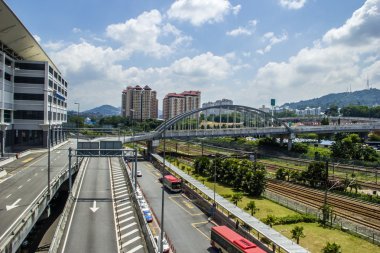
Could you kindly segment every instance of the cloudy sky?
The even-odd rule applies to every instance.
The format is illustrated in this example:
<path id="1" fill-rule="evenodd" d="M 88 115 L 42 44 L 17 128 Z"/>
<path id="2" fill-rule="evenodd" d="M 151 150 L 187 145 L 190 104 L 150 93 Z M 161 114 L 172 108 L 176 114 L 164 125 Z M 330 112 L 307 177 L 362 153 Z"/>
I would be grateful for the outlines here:
<path id="1" fill-rule="evenodd" d="M 201 90 L 203 103 L 223 98 L 231 99 L 237 104 L 257 107 L 270 104 L 270 99 L 275 98 L 278 104 L 314 98 L 330 93 L 345 92 L 351 87 L 352 91 L 364 89 L 368 78 L 373 88 L 380 88 L 380 0 L 201 0 L 179 0 L 175 1 L 161 0 L 68 0 L 62 1 L 40 0 L 4 0 L 45 49 L 69 82 L 69 109 L 76 109 L 74 102 L 80 102 L 83 110 L 106 104 L 121 106 L 121 91 L 128 85 L 148 85 L 157 90 L 161 108 L 161 99 L 169 92 L 181 92 L 185 90 Z"/>

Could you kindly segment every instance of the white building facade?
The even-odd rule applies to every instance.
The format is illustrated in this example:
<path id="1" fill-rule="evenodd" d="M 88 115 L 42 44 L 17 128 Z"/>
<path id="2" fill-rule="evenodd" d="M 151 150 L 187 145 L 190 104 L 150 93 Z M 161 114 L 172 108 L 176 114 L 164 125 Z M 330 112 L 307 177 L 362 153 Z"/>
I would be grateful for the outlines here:
<path id="1" fill-rule="evenodd" d="M 33 146 L 47 147 L 48 143 L 48 133 L 50 125 L 50 140 L 52 145 L 59 143 L 65 139 L 65 134 L 62 128 L 62 123 L 67 122 L 67 93 L 68 83 L 51 60 L 46 54 L 34 38 L 18 19 L 5 3 L 1 0 L 0 5 L 2 12 L 0 16 L 0 30 L 4 27 L 9 27 L 9 31 L 0 34 L 0 131 L 1 153 L 21 150 Z"/>

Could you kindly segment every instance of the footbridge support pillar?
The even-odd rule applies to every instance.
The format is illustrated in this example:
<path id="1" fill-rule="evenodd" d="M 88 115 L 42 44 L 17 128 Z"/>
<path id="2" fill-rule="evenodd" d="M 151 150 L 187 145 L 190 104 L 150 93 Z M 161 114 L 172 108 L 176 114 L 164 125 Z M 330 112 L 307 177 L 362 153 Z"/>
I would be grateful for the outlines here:
<path id="1" fill-rule="evenodd" d="M 292 148 L 292 147 L 293 143 L 292 145 L 294 138 L 295 140 L 295 136 L 294 133 L 290 133 L 288 139 L 288 150 L 289 152 Z"/>

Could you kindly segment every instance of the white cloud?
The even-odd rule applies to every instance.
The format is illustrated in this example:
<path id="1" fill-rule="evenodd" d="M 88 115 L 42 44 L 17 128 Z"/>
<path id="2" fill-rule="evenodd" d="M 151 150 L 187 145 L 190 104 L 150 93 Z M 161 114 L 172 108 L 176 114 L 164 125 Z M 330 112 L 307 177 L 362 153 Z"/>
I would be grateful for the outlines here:
<path id="1" fill-rule="evenodd" d="M 241 8 L 241 5 L 232 6 L 228 0 L 176 0 L 171 6 L 167 13 L 169 18 L 176 19 L 189 22 L 195 26 L 199 26 L 205 23 L 221 22 L 225 16 L 231 12 L 236 15 L 237 15 Z"/>
<path id="2" fill-rule="evenodd" d="M 270 52 L 272 48 L 274 45 L 282 42 L 287 40 L 288 38 L 287 34 L 285 33 L 281 34 L 283 35 L 276 36 L 273 32 L 269 32 L 265 34 L 264 35 L 262 39 L 263 43 L 264 42 L 268 44 L 263 48 L 256 51 L 256 52 L 260 54 L 264 54 Z"/>
<path id="3" fill-rule="evenodd" d="M 257 24 L 257 20 L 253 20 L 249 21 L 248 25 L 244 27 L 239 26 L 238 28 L 232 30 L 227 32 L 226 35 L 233 36 L 245 35 L 249 36 L 253 34 L 255 31 Z"/>
<path id="4" fill-rule="evenodd" d="M 289 9 L 299 9 L 303 7 L 305 5 L 306 1 L 307 0 L 279 0 L 279 4 L 283 7 Z"/>
<path id="5" fill-rule="evenodd" d="M 76 27 L 75 26 L 72 30 L 73 33 L 80 33 L 81 31 L 81 29 Z"/>
<path id="6" fill-rule="evenodd" d="M 60 41 L 54 42 L 50 41 L 46 43 L 43 43 L 43 47 L 49 50 L 57 51 L 58 50 L 62 49 L 65 45 L 64 41 Z"/>
<path id="7" fill-rule="evenodd" d="M 41 42 L 41 37 L 37 35 L 33 35 L 34 39 L 39 43 Z"/>
<path id="8" fill-rule="evenodd" d="M 325 33 L 321 40 L 316 42 L 311 48 L 305 48 L 300 50 L 298 54 L 290 58 L 285 62 L 271 62 L 260 68 L 250 86 L 256 90 L 259 97 L 264 97 L 268 100 L 275 93 L 280 103 L 291 101 L 297 101 L 301 97 L 307 99 L 318 97 L 333 92 L 344 92 L 350 85 L 354 89 L 363 89 L 365 86 L 365 81 L 368 76 L 374 87 L 380 84 L 380 78 L 378 71 L 380 64 L 380 18 L 379 12 L 380 8 L 380 0 L 367 0 L 367 2 L 359 9 L 340 27 L 332 29 Z M 267 38 L 273 37 L 268 33 Z"/>

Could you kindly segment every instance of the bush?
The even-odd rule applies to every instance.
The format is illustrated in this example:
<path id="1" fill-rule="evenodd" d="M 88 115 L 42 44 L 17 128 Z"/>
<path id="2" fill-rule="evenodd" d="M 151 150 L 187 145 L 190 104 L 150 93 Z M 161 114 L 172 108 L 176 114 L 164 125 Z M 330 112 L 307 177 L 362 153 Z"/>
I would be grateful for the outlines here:
<path id="1" fill-rule="evenodd" d="M 299 153 L 307 153 L 308 151 L 308 144 L 302 143 L 296 142 L 298 143 L 295 143 L 293 144 L 292 151 Z"/>
<path id="2" fill-rule="evenodd" d="M 296 224 L 301 222 L 310 223 L 312 223 L 317 222 L 317 218 L 315 216 L 308 214 L 297 214 L 295 215 L 290 215 L 283 217 L 277 218 L 276 221 L 275 225 Z"/>
<path id="3" fill-rule="evenodd" d="M 228 198 L 227 199 L 232 197 L 232 195 L 230 194 L 222 194 L 220 195 L 224 198 Z"/>

